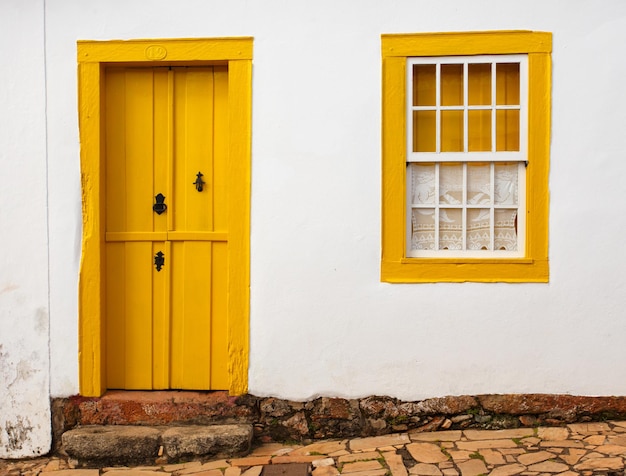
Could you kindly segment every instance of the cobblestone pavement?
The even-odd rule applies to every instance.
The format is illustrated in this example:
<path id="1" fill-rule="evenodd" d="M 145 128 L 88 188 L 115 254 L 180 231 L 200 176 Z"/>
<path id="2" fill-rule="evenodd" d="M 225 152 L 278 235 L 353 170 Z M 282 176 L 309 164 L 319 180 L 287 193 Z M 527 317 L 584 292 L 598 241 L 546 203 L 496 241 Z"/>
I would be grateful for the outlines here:
<path id="1" fill-rule="evenodd" d="M 71 461 L 55 457 L 20 461 L 0 461 L 0 475 L 99 476 L 165 476 L 260 476 L 267 465 L 292 464 L 284 467 L 296 468 L 293 463 L 310 463 L 313 476 L 333 476 L 339 474 L 353 476 L 404 476 L 413 475 L 468 476 L 491 475 L 495 476 L 520 475 L 624 475 L 626 452 L 626 421 L 570 424 L 564 427 L 545 427 L 501 430 L 476 430 L 472 429 L 434 432 L 407 432 L 375 437 L 320 441 L 304 446 L 271 443 L 255 448 L 248 457 L 208 461 L 204 460 L 172 465 L 160 465 L 124 468 L 75 469 Z M 300 470 L 285 474 L 304 474 L 303 465 L 299 465 Z"/>

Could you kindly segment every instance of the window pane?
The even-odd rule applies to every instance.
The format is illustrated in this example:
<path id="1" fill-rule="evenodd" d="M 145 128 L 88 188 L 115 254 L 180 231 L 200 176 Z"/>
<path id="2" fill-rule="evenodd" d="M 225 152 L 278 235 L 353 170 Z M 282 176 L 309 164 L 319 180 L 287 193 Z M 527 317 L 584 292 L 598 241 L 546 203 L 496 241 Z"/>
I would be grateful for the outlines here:
<path id="1" fill-rule="evenodd" d="M 468 113 L 468 148 L 470 152 L 475 151 L 491 151 L 491 110 L 470 110 Z"/>
<path id="2" fill-rule="evenodd" d="M 462 209 L 440 209 L 439 216 L 439 225 L 440 229 L 439 236 L 439 250 L 462 250 L 462 244 L 463 229 L 462 222 Z"/>
<path id="3" fill-rule="evenodd" d="M 463 151 L 464 140 L 463 139 L 463 111 L 451 110 L 446 111 L 441 111 L 441 152 L 458 152 Z"/>
<path id="4" fill-rule="evenodd" d="M 413 111 L 413 152 L 436 152 L 436 111 Z"/>
<path id="5" fill-rule="evenodd" d="M 519 134 L 519 110 L 496 110 L 496 151 L 519 151 L 520 143 Z"/>
<path id="6" fill-rule="evenodd" d="M 490 225 L 490 209 L 468 209 L 467 228 L 467 248 L 470 250 L 489 250 L 491 246 Z"/>
<path id="7" fill-rule="evenodd" d="M 468 182 L 467 199 L 468 205 L 491 205 L 490 166 L 481 164 L 468 164 L 467 169 Z"/>
<path id="8" fill-rule="evenodd" d="M 412 225 L 411 248 L 413 250 L 435 250 L 435 209 L 412 209 Z"/>
<path id="9" fill-rule="evenodd" d="M 494 235 L 494 246 L 496 250 L 517 251 L 517 209 L 496 209 L 495 212 Z"/>
<path id="10" fill-rule="evenodd" d="M 520 67 L 519 63 L 498 63 L 496 66 L 496 105 L 520 105 Z"/>
<path id="11" fill-rule="evenodd" d="M 441 105 L 446 106 L 463 105 L 463 64 L 441 64 Z"/>
<path id="12" fill-rule="evenodd" d="M 494 189 L 495 199 L 494 201 L 496 205 L 517 205 L 518 201 L 518 164 L 495 164 L 495 178 Z"/>
<path id="13" fill-rule="evenodd" d="M 424 204 L 435 205 L 435 165 L 423 165 L 411 164 L 412 187 L 411 191 L 412 203 L 416 205 L 422 205 Z"/>
<path id="14" fill-rule="evenodd" d="M 413 106 L 436 106 L 436 65 L 432 64 L 413 65 Z"/>
<path id="15" fill-rule="evenodd" d="M 463 199 L 463 165 L 457 165 L 441 164 L 439 173 L 440 175 L 439 200 L 441 204 L 457 205 L 462 203 Z"/>
<path id="16" fill-rule="evenodd" d="M 491 64 L 470 64 L 468 66 L 468 105 L 491 105 Z"/>

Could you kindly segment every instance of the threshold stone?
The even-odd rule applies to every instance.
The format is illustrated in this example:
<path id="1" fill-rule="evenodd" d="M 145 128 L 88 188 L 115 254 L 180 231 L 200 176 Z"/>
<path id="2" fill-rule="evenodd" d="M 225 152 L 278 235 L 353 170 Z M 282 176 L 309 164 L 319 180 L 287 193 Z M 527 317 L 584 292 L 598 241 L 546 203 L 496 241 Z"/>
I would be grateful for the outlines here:
<path id="1" fill-rule="evenodd" d="M 104 462 L 112 464 L 127 464 L 152 462 L 163 453 L 169 461 L 173 462 L 185 457 L 199 457 L 206 456 L 227 457 L 244 455 L 249 452 L 252 439 L 252 426 L 247 424 L 234 425 L 202 425 L 167 427 L 152 427 L 117 425 L 95 425 L 79 427 L 62 434 L 63 449 L 70 456 L 85 464 Z"/>
<path id="2" fill-rule="evenodd" d="M 68 455 L 82 462 L 89 461 L 105 461 L 115 464 L 120 464 L 136 462 L 145 462 L 158 455 L 161 431 L 155 428 L 134 426 L 106 426 L 94 425 L 77 428 L 66 432 L 62 436 L 63 448 Z"/>
<path id="3" fill-rule="evenodd" d="M 208 455 L 222 457 L 242 456 L 249 452 L 252 438 L 252 425 L 236 425 L 191 426 L 170 427 L 162 433 L 161 438 L 165 453 L 170 459 L 178 459 L 182 457 L 191 457 Z"/>

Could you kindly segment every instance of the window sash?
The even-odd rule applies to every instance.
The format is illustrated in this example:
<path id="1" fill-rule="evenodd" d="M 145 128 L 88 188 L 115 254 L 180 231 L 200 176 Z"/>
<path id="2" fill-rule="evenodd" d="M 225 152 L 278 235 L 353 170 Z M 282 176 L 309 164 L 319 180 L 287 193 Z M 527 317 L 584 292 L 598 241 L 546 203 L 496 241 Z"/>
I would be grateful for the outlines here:
<path id="1" fill-rule="evenodd" d="M 513 55 L 490 55 L 427 57 L 413 57 L 407 58 L 406 74 L 407 78 L 406 108 L 407 140 L 407 162 L 464 162 L 527 161 L 528 123 L 528 56 L 523 53 Z M 511 105 L 497 104 L 496 97 L 496 65 L 505 63 L 520 63 L 519 80 L 519 105 Z M 469 105 L 468 64 L 491 64 L 491 105 Z M 435 85 L 436 89 L 436 105 L 420 106 L 413 105 L 413 65 L 436 65 Z M 519 151 L 496 151 L 497 128 L 497 111 L 519 110 Z M 468 118 L 469 111 L 481 111 L 491 111 L 491 151 L 469 151 Z M 463 66 L 463 104 L 451 106 L 441 104 L 441 64 L 458 64 Z M 436 147 L 434 152 L 413 152 L 414 111 L 435 111 L 435 135 Z M 463 115 L 463 151 L 447 152 L 441 151 L 441 114 L 445 111 L 461 111 Z"/>
<path id="2" fill-rule="evenodd" d="M 414 200 L 413 177 L 413 169 L 408 163 L 407 168 L 406 204 L 406 229 L 407 257 L 469 258 L 510 257 L 521 257 L 525 255 L 526 219 L 526 168 L 524 163 L 518 161 L 517 170 L 517 196 L 516 203 L 497 203 L 495 185 L 496 185 L 495 170 L 498 163 L 494 162 L 482 164 L 489 167 L 489 201 L 475 204 L 469 203 L 469 189 L 468 168 L 472 163 L 460 163 L 463 170 L 461 198 L 458 203 L 446 203 L 440 200 L 440 172 L 442 164 L 436 162 L 422 165 L 433 165 L 435 170 L 434 185 L 434 197 L 431 203 L 418 203 Z M 460 250 L 449 250 L 439 249 L 440 237 L 440 216 L 441 210 L 460 210 L 462 223 L 461 234 L 462 245 Z M 487 250 L 476 250 L 468 249 L 467 237 L 468 233 L 468 215 L 470 210 L 488 210 L 489 216 L 489 232 L 490 242 Z M 435 250 L 412 249 L 413 237 L 413 216 L 414 210 L 432 210 L 434 214 L 434 242 Z M 496 233 L 496 218 L 497 210 L 516 210 L 517 222 L 516 232 L 517 242 L 517 250 L 503 250 L 495 249 Z"/>

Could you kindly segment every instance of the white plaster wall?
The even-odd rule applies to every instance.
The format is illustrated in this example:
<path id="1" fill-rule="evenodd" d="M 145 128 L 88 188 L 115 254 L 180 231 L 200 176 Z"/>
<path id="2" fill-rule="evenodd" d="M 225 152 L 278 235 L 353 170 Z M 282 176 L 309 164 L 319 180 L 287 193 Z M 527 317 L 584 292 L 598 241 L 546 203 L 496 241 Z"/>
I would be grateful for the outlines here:
<path id="1" fill-rule="evenodd" d="M 46 453 L 50 446 L 49 363 L 48 340 L 48 290 L 46 194 L 45 75 L 44 50 L 44 5 L 42 0 L 1 0 L 0 5 L 0 132 L 0 288 L 0 458 L 29 456 Z"/>
<path id="2" fill-rule="evenodd" d="M 626 64 L 622 59 L 626 36 L 626 3 L 621 0 L 592 1 L 431 0 L 263 0 L 177 0 L 48 0 L 46 8 L 49 162 L 50 276 L 52 396 L 77 394 L 77 280 L 80 251 L 79 143 L 77 126 L 76 39 L 254 36 L 251 305 L 250 393 L 303 400 L 320 395 L 353 397 L 381 394 L 410 399 L 456 394 L 536 392 L 593 395 L 626 395 L 626 349 L 623 343 L 626 332 L 626 260 L 623 179 L 626 173 L 626 94 L 622 93 Z M 490 30 L 521 29 L 549 31 L 554 33 L 550 230 L 551 279 L 549 284 L 387 284 L 379 282 L 381 190 L 380 33 Z"/>

